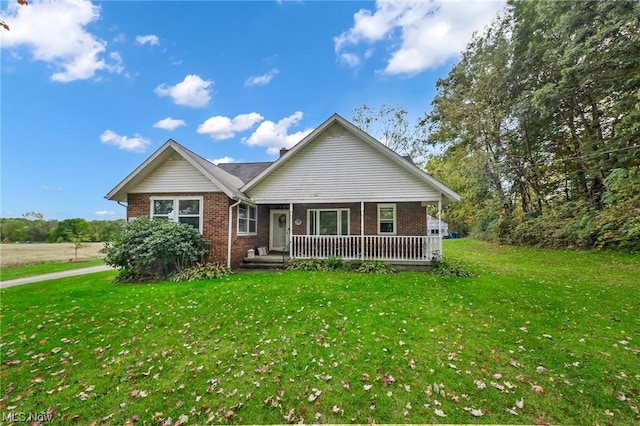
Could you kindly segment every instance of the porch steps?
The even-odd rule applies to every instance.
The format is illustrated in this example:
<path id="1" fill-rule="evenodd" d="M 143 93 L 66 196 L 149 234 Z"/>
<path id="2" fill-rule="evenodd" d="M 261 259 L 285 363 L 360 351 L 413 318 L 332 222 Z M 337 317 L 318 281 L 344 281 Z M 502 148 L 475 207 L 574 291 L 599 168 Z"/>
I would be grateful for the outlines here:
<path id="1" fill-rule="evenodd" d="M 240 270 L 272 270 L 283 269 L 283 253 L 269 253 L 268 255 L 256 256 L 252 258 L 245 257 L 239 269 Z M 284 258 L 284 263 L 289 259 L 289 255 L 285 253 Z"/>

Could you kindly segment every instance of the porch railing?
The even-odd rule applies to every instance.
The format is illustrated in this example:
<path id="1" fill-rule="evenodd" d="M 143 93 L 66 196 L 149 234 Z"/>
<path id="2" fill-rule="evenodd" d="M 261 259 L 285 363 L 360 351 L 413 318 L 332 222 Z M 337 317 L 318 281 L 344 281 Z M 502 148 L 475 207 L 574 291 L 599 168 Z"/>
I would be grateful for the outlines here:
<path id="1" fill-rule="evenodd" d="M 291 242 L 291 258 L 317 258 L 340 257 L 346 260 L 353 259 L 395 261 L 431 261 L 434 256 L 439 256 L 439 237 L 423 236 L 388 236 L 368 235 L 364 236 L 354 235 L 345 236 L 307 235 L 293 235 Z"/>

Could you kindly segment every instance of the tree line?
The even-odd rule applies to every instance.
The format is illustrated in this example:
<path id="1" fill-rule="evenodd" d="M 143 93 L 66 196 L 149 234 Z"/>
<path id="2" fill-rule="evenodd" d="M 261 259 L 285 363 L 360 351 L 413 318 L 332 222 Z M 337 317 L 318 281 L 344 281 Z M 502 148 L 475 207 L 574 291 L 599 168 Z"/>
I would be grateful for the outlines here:
<path id="1" fill-rule="evenodd" d="M 640 251 L 640 1 L 543 2 L 527 0 L 511 0 L 503 13 L 480 34 L 476 34 L 448 75 L 437 82 L 437 92 L 430 111 L 412 128 L 406 126 L 405 114 L 366 108 L 355 110 L 355 120 L 362 127 L 380 121 L 396 120 L 397 125 L 383 127 L 390 131 L 401 129 L 397 144 L 385 137 L 389 145 L 416 158 L 415 147 L 426 160 L 427 171 L 460 193 L 464 200 L 445 208 L 449 228 L 497 242 L 550 247 L 599 247 Z"/>
<path id="2" fill-rule="evenodd" d="M 6 243 L 13 242 L 70 242 L 74 243 L 87 242 L 98 242 L 113 241 L 121 234 L 125 223 L 124 219 L 118 220 L 102 220 L 88 221 L 82 218 L 77 218 L 62 220 L 45 220 L 42 214 L 30 211 L 19 218 L 0 218 L 0 240 Z"/>

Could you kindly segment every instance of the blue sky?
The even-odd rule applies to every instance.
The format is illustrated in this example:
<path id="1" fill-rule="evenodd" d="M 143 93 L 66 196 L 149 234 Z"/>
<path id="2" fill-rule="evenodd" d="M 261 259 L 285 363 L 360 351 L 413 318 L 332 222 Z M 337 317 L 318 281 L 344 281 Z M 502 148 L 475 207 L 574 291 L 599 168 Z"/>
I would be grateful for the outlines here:
<path id="1" fill-rule="evenodd" d="M 83 217 L 89 220 L 119 219 L 125 217 L 125 209 L 103 197 L 170 137 L 211 161 L 273 161 L 280 146 L 290 147 L 335 112 L 351 120 L 355 108 L 362 106 L 398 105 L 407 109 L 412 120 L 428 111 L 437 79 L 446 75 L 475 31 L 481 31 L 504 6 L 504 1 L 473 0 L 354 2 L 288 1 L 234 2 L 200 1 L 139 1 L 33 0 L 26 6 L 7 0 L 0 2 L 0 18 L 11 30 L 0 29 L 0 59 L 1 217 L 19 217 L 27 211 L 39 211 L 48 219 Z"/>

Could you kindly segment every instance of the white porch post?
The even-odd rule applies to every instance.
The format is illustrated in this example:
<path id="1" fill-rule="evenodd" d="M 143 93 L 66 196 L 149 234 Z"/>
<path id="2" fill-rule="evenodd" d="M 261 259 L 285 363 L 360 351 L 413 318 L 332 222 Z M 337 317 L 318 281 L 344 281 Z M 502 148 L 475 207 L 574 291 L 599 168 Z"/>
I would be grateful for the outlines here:
<path id="1" fill-rule="evenodd" d="M 361 260 L 364 260 L 365 254 L 364 240 L 365 242 L 364 233 L 364 201 L 361 201 L 360 206 L 360 226 L 361 230 L 360 237 L 361 243 L 360 241 L 361 253 Z"/>
<path id="2" fill-rule="evenodd" d="M 289 252 L 289 256 L 292 257 L 293 253 L 293 249 L 292 245 L 293 241 L 293 229 L 292 225 L 293 217 L 293 203 L 289 203 Z"/>
<path id="3" fill-rule="evenodd" d="M 441 258 L 443 257 L 442 248 L 442 202 L 440 199 L 438 202 L 438 226 L 439 246 L 439 251 Z"/>

